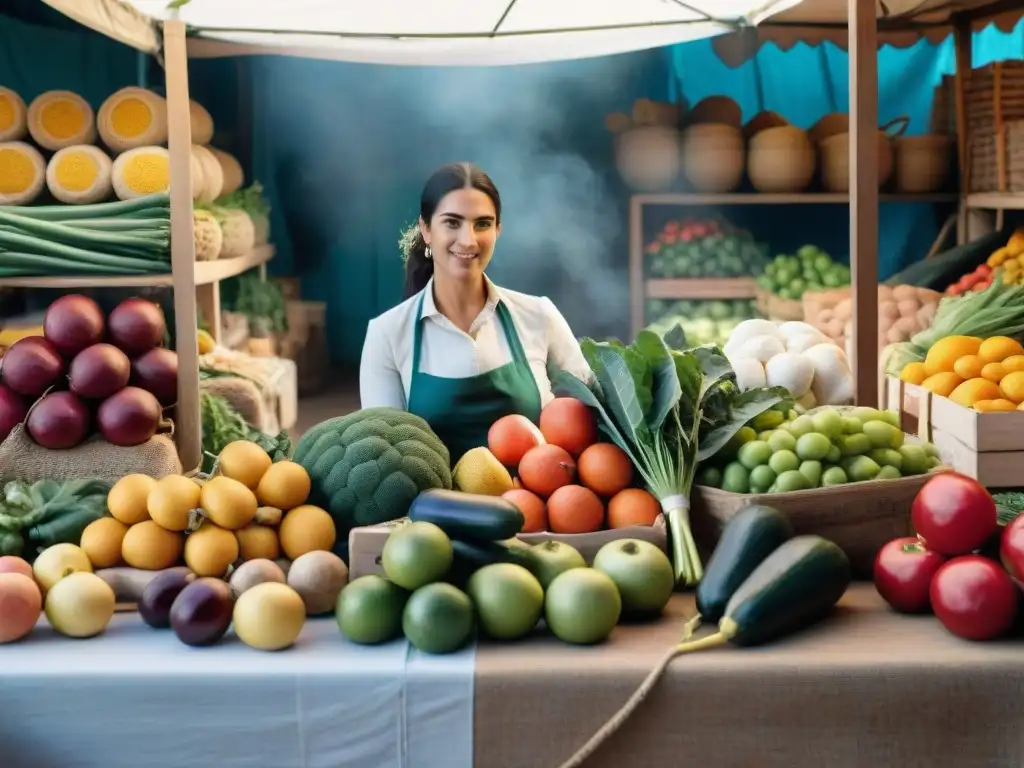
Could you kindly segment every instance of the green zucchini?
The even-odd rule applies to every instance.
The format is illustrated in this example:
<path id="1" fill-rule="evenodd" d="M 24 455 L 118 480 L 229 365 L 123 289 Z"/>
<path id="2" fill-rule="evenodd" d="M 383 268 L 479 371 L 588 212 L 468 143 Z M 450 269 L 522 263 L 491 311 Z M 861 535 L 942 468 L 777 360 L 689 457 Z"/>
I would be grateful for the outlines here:
<path id="1" fill-rule="evenodd" d="M 439 489 L 434 489 L 419 494 L 413 502 L 408 513 L 408 518 L 412 521 L 430 522 L 438 526 L 452 538 L 480 542 L 496 542 L 511 538 L 520 532 L 525 522 L 522 512 L 511 502 L 500 497 L 464 493 Z"/>
<path id="2" fill-rule="evenodd" d="M 730 642 L 740 646 L 760 645 L 798 631 L 815 623 L 828 615 L 848 588 L 852 578 L 850 562 L 844 551 L 834 543 L 816 535 L 799 535 L 783 543 L 756 568 L 731 597 L 716 634 L 683 644 L 676 649 L 677 653 L 696 651 Z"/>
<path id="3" fill-rule="evenodd" d="M 696 603 L 702 622 L 718 622 L 725 613 L 726 607 L 733 594 L 762 561 L 784 542 L 792 538 L 794 533 L 788 518 L 778 510 L 766 505 L 750 505 L 739 510 L 726 524 L 696 591 Z"/>

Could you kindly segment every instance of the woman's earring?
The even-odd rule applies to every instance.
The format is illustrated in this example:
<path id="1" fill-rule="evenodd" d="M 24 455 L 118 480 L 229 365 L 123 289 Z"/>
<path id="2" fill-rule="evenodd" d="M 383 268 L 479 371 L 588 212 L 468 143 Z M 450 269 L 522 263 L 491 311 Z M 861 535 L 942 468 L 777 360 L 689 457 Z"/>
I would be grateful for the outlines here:
<path id="1" fill-rule="evenodd" d="M 424 251 L 425 258 L 430 259 L 432 258 L 432 252 L 430 246 L 426 246 L 425 249 L 425 253 Z"/>

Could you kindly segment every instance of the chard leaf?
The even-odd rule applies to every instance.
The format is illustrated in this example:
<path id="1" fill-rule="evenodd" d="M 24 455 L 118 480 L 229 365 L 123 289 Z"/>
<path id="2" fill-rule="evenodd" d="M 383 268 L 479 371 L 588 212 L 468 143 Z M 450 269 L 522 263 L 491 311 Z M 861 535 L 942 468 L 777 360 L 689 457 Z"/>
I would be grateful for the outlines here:
<path id="1" fill-rule="evenodd" d="M 685 332 L 680 324 L 676 323 L 664 334 L 663 339 L 666 346 L 671 350 L 683 351 L 688 348 L 687 338 Z"/>
<path id="2" fill-rule="evenodd" d="M 634 345 L 645 357 L 653 374 L 653 403 L 647 414 L 647 421 L 650 431 L 655 432 L 661 430 L 668 416 L 676 406 L 682 394 L 682 390 L 674 361 L 668 347 L 661 337 L 651 331 L 643 330 L 637 336 Z"/>
<path id="3" fill-rule="evenodd" d="M 639 448 L 649 443 L 649 436 L 643 410 L 638 399 L 634 380 L 621 350 L 610 347 L 604 347 L 597 350 L 599 370 L 595 371 L 604 393 L 604 402 L 614 419 L 616 425 L 625 438 L 629 440 Z"/>
<path id="4" fill-rule="evenodd" d="M 750 420 L 773 407 L 785 398 L 775 389 L 752 389 L 739 394 L 733 401 L 729 420 L 717 426 L 701 440 L 697 458 L 702 462 L 713 456 Z"/>
<path id="5" fill-rule="evenodd" d="M 653 400 L 654 373 L 649 361 L 640 349 L 634 345 L 619 349 L 633 379 L 636 395 L 645 419 L 649 416 Z"/>

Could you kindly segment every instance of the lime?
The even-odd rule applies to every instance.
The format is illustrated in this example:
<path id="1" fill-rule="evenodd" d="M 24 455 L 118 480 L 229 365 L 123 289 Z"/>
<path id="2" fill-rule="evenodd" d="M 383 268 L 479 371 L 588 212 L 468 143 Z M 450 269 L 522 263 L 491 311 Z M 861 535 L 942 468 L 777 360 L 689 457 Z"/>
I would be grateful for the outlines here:
<path id="1" fill-rule="evenodd" d="M 409 596 L 408 592 L 379 575 L 367 575 L 358 578 L 346 585 L 339 594 L 335 611 L 335 617 L 340 630 L 351 641 L 361 644 L 376 644 L 390 641 L 400 637 L 402 629 L 402 614 Z"/>
<path id="2" fill-rule="evenodd" d="M 773 410 L 768 410 L 758 415 L 752 419 L 751 424 L 755 430 L 773 429 L 779 427 L 784 422 L 784 416 L 780 412 Z"/>
<path id="3" fill-rule="evenodd" d="M 826 436 L 830 439 L 834 439 L 843 434 L 843 422 L 842 417 L 839 412 L 833 409 L 825 409 L 812 415 L 812 424 L 815 431 Z"/>
<path id="4" fill-rule="evenodd" d="M 842 416 L 843 432 L 846 435 L 860 433 L 863 427 L 862 422 L 854 417 L 850 416 Z"/>
<path id="5" fill-rule="evenodd" d="M 843 435 L 837 441 L 840 452 L 843 457 L 853 456 L 867 453 L 871 448 L 871 442 L 867 435 L 860 433 Z"/>
<path id="6" fill-rule="evenodd" d="M 784 429 L 776 429 L 769 437 L 767 441 L 773 453 L 785 450 L 792 451 L 796 451 L 797 440 L 791 433 Z"/>
<path id="7" fill-rule="evenodd" d="M 794 452 L 788 450 L 784 450 L 775 453 L 771 456 L 768 465 L 777 475 L 781 475 L 786 472 L 791 471 L 795 471 L 799 468 L 800 460 Z"/>
<path id="8" fill-rule="evenodd" d="M 451 541 L 441 528 L 429 522 L 414 522 L 395 530 L 389 535 L 382 552 L 382 564 L 387 577 L 405 589 L 414 590 L 445 577 L 453 563 L 453 552 Z"/>
<path id="9" fill-rule="evenodd" d="M 819 461 L 825 458 L 831 446 L 829 439 L 823 434 L 815 432 L 809 432 L 800 436 L 796 443 L 796 448 L 795 452 L 798 458 L 802 460 L 808 460 Z"/>
<path id="10" fill-rule="evenodd" d="M 899 451 L 887 448 L 877 448 L 869 451 L 868 456 L 877 463 L 882 466 L 890 466 L 898 470 L 902 468 L 903 456 Z"/>
<path id="11" fill-rule="evenodd" d="M 476 609 L 480 624 L 486 634 L 496 639 L 505 640 L 519 639 L 529 633 L 536 625 L 543 611 L 544 591 L 538 579 L 522 566 L 511 563 L 494 563 L 477 570 L 469 580 L 467 591 Z"/>
<path id="12" fill-rule="evenodd" d="M 872 447 L 877 448 L 887 448 L 894 447 L 893 442 L 895 438 L 894 433 L 899 433 L 898 429 L 883 421 L 869 421 L 864 423 L 863 428 L 863 432 L 870 440 Z"/>
<path id="13" fill-rule="evenodd" d="M 841 452 L 838 446 L 834 444 L 831 444 L 828 452 L 825 457 L 826 462 L 834 464 L 839 462 L 842 456 Z"/>
<path id="14" fill-rule="evenodd" d="M 939 453 L 938 448 L 934 444 L 929 442 L 921 443 L 927 455 L 934 458 L 939 458 Z"/>
<path id="15" fill-rule="evenodd" d="M 916 444 L 904 444 L 897 449 L 903 458 L 901 470 L 904 475 L 918 475 L 927 472 L 931 465 L 930 458 L 922 445 Z"/>
<path id="16" fill-rule="evenodd" d="M 807 480 L 812 489 L 819 486 L 822 474 L 822 466 L 820 461 L 814 460 L 804 460 L 801 464 L 798 470 Z"/>
<path id="17" fill-rule="evenodd" d="M 751 490 L 754 492 L 764 492 L 754 490 L 755 488 L 762 489 L 766 489 L 774 483 L 777 475 L 771 467 L 766 465 L 761 465 L 751 470 L 749 478 Z"/>
<path id="18" fill-rule="evenodd" d="M 738 460 L 743 466 L 749 470 L 757 466 L 767 464 L 772 455 L 772 450 L 766 441 L 757 440 L 744 444 L 740 449 L 737 456 Z"/>
<path id="19" fill-rule="evenodd" d="M 811 487 L 806 477 L 797 470 L 793 470 L 780 473 L 775 483 L 776 492 L 785 493 L 809 489 Z"/>
<path id="20" fill-rule="evenodd" d="M 806 415 L 799 416 L 788 424 L 788 429 L 794 437 L 798 438 L 805 434 L 815 431 L 812 418 Z"/>
<path id="21" fill-rule="evenodd" d="M 472 635 L 474 623 L 474 611 L 472 602 L 466 594 L 453 585 L 442 582 L 434 582 L 417 589 L 408 599 L 402 617 L 402 630 L 409 642 L 417 649 L 426 653 L 440 654 L 453 652 L 463 647 Z"/>
<path id="22" fill-rule="evenodd" d="M 552 580 L 566 570 L 579 567 L 586 567 L 586 562 L 580 552 L 570 545 L 562 541 L 549 540 L 534 545 L 530 548 L 532 557 L 528 564 L 529 568 L 544 589 Z"/>
<path id="23" fill-rule="evenodd" d="M 618 622 L 622 612 L 622 599 L 615 583 L 607 574 L 593 568 L 576 568 L 563 573 L 553 580 L 545 594 L 545 620 L 548 627 L 556 637 L 565 642 L 577 644 L 591 644 L 600 642 L 607 638 Z"/>
<path id="24" fill-rule="evenodd" d="M 880 466 L 868 456 L 864 455 L 851 457 L 845 466 L 845 470 L 849 478 L 855 482 L 861 482 L 874 479 L 880 470 Z"/>
<path id="25" fill-rule="evenodd" d="M 821 480 L 821 487 L 827 487 L 841 485 L 847 483 L 847 477 L 845 471 L 840 467 L 830 467 L 824 471 Z"/>
<path id="26" fill-rule="evenodd" d="M 882 420 L 899 429 L 902 429 L 899 413 L 892 410 L 882 411 Z"/>
<path id="27" fill-rule="evenodd" d="M 722 490 L 733 493 L 747 493 L 749 489 L 749 474 L 747 469 L 743 465 L 738 462 L 732 462 L 725 467 L 723 475 Z"/>
<path id="28" fill-rule="evenodd" d="M 875 477 L 876 480 L 893 479 L 898 479 L 902 477 L 900 470 L 893 466 L 889 465 L 886 465 L 881 467 L 878 473 Z"/>
<path id="29" fill-rule="evenodd" d="M 700 468 L 696 478 L 696 484 L 703 486 L 717 488 L 721 487 L 723 478 L 721 470 L 717 467 L 708 465 Z"/>

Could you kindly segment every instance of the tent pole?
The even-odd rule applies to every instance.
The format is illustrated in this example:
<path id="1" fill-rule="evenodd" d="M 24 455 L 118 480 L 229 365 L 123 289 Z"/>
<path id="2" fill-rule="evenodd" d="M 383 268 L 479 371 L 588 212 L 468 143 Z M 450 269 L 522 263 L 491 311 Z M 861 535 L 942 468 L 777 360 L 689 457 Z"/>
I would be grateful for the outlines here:
<path id="1" fill-rule="evenodd" d="M 848 0 L 850 122 L 851 140 L 849 145 L 851 174 L 850 185 L 850 254 L 853 295 L 853 369 L 855 385 L 855 402 L 862 406 L 877 407 L 879 401 L 878 296 L 878 220 L 879 208 L 878 175 L 878 82 L 876 0 Z"/>
<path id="2" fill-rule="evenodd" d="M 167 20 L 163 25 L 165 80 L 168 118 L 170 173 L 171 263 L 174 294 L 176 351 L 178 356 L 178 395 L 175 430 L 179 455 L 185 472 L 189 473 L 198 469 L 202 463 L 195 272 L 194 238 L 191 187 L 191 132 L 185 23 L 177 20 Z"/>

